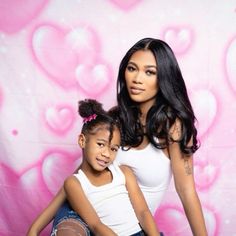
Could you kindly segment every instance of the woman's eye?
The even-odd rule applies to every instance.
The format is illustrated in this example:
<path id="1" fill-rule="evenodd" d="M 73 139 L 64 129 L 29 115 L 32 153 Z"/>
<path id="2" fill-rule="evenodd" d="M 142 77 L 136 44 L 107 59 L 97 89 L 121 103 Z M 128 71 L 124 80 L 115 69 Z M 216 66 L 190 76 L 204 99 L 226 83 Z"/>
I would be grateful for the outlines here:
<path id="1" fill-rule="evenodd" d="M 156 75 L 156 71 L 148 70 L 146 72 L 147 75 Z"/>
<path id="2" fill-rule="evenodd" d="M 135 67 L 131 66 L 127 66 L 127 70 L 131 72 L 133 72 L 135 69 Z"/>

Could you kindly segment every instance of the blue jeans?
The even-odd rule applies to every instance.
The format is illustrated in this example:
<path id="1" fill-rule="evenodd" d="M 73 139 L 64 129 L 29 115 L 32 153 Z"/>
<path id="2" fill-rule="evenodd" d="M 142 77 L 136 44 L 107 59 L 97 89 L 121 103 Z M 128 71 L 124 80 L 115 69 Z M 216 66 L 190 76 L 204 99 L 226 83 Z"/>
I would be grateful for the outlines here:
<path id="1" fill-rule="evenodd" d="M 64 230 L 78 231 L 82 232 L 82 235 L 91 236 L 95 235 L 89 230 L 88 225 L 87 225 L 76 212 L 72 209 L 67 201 L 65 201 L 61 207 L 59 209 L 55 217 L 54 216 L 53 226 L 51 234 L 51 236 L 56 236 L 58 231 L 61 230 L 61 231 Z M 145 233 L 142 231 L 136 233 L 131 235 L 132 236 L 145 236 Z"/>
<path id="2" fill-rule="evenodd" d="M 65 201 L 61 207 L 59 209 L 56 214 L 54 218 L 52 231 L 51 232 L 51 236 L 55 236 L 57 235 L 57 231 L 62 230 L 79 230 L 84 233 L 82 235 L 92 236 L 93 235 L 91 231 L 89 230 L 88 226 L 74 210 L 72 209 L 67 201 Z M 66 222 L 67 226 L 63 225 L 63 222 Z"/>

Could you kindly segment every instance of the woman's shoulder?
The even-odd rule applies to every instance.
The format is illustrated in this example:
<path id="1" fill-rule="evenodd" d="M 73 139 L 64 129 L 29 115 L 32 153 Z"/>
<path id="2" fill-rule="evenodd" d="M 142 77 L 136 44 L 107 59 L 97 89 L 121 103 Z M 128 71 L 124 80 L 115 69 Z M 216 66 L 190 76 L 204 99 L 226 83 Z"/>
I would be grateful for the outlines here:
<path id="1" fill-rule="evenodd" d="M 169 134 L 171 138 L 171 139 L 176 140 L 176 141 L 181 139 L 182 135 L 182 123 L 180 119 L 178 118 L 176 118 L 174 122 L 170 128 L 169 130 Z"/>

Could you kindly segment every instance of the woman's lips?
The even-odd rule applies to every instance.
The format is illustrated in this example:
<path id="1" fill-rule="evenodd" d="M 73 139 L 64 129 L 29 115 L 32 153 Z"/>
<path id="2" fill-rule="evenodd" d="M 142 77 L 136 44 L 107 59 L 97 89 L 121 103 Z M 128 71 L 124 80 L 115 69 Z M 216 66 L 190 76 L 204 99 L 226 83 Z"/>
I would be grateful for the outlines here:
<path id="1" fill-rule="evenodd" d="M 131 94 L 137 95 L 143 92 L 144 90 L 144 89 L 137 87 L 132 87 L 130 88 Z"/>

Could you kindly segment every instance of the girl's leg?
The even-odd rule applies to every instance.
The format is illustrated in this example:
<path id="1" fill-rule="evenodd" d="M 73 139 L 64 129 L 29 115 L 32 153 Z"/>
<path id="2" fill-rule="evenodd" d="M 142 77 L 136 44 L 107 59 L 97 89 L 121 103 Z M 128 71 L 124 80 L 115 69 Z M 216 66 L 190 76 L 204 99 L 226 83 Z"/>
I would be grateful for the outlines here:
<path id="1" fill-rule="evenodd" d="M 68 219 L 62 220 L 56 227 L 53 231 L 51 235 L 52 236 L 90 236 L 90 233 L 88 229 L 84 223 L 76 219 L 70 218 Z"/>
<path id="2" fill-rule="evenodd" d="M 52 236 L 92 236 L 92 234 L 89 229 L 87 225 L 76 212 L 72 209 L 67 201 L 66 200 L 62 206 L 61 206 L 56 215 L 53 222 L 53 227 L 51 235 Z"/>

